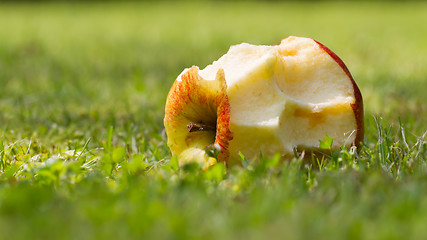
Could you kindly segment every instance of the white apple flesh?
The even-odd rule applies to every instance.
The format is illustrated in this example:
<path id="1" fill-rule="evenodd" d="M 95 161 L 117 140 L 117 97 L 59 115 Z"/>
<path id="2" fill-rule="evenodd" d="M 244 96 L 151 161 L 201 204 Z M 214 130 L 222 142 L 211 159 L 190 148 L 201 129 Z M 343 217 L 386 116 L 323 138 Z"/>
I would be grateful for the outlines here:
<path id="1" fill-rule="evenodd" d="M 207 156 L 205 148 L 213 144 L 219 149 L 218 161 L 224 161 L 228 165 L 239 163 L 239 152 L 249 159 L 257 158 L 261 154 L 268 158 L 279 152 L 284 158 L 292 158 L 294 149 L 314 151 L 319 148 L 319 141 L 326 136 L 334 138 L 332 149 L 337 149 L 341 146 L 359 145 L 363 138 L 363 104 L 360 92 L 344 63 L 330 50 L 321 44 L 309 38 L 289 37 L 276 46 L 257 46 L 244 43 L 231 47 L 227 53 L 214 63 L 199 71 L 197 67 L 184 70 L 173 85 L 188 85 L 190 89 L 180 92 L 177 87 L 171 89 L 166 105 L 165 126 L 168 137 L 168 144 L 173 154 L 177 154 L 181 164 L 196 161 L 207 167 L 215 163 L 215 158 Z M 222 100 L 227 106 L 225 111 L 217 104 L 213 104 L 209 121 L 201 119 L 207 116 L 206 107 L 202 102 L 188 104 L 184 99 L 188 94 L 194 96 L 209 96 L 212 102 Z M 225 85 L 221 88 L 214 84 L 208 89 L 197 87 L 184 83 L 190 74 L 200 85 L 223 81 Z M 184 140 L 189 137 L 198 143 L 197 146 Z M 185 117 L 190 112 L 200 116 L 196 118 Z M 209 139 L 200 137 L 210 135 Z M 179 105 L 180 112 L 175 111 Z"/>

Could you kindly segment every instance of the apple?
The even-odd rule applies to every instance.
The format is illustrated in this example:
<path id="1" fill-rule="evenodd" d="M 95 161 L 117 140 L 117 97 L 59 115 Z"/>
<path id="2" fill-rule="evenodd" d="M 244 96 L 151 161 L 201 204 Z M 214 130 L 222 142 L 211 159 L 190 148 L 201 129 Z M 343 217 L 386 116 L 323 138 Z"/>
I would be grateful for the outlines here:
<path id="1" fill-rule="evenodd" d="M 205 169 L 213 165 L 218 161 L 230 166 L 241 162 L 239 155 L 243 154 L 247 159 L 256 159 L 262 154 L 265 158 L 280 153 L 284 159 L 294 157 L 294 150 L 316 152 L 319 148 L 319 142 L 326 136 L 333 138 L 332 150 L 336 150 L 343 146 L 359 145 L 363 140 L 364 131 L 362 95 L 346 66 L 340 58 L 321 43 L 309 38 L 291 36 L 282 40 L 279 45 L 269 46 L 258 46 L 245 43 L 232 46 L 226 54 L 202 70 L 195 66 L 184 70 L 176 79 L 168 95 L 166 102 L 164 124 L 168 139 L 168 145 L 173 155 L 177 155 L 180 166 L 192 162 L 200 163 Z"/>

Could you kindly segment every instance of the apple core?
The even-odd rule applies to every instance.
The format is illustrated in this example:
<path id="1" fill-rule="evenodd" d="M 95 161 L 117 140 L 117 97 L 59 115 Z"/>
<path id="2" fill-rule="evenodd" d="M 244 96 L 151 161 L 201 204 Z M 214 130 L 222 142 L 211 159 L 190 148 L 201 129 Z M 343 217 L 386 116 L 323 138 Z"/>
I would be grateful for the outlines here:
<path id="1" fill-rule="evenodd" d="M 284 159 L 294 157 L 294 151 L 319 151 L 319 142 L 326 136 L 334 138 L 332 150 L 359 144 L 363 141 L 363 102 L 361 93 L 347 68 L 339 57 L 323 45 L 312 39 L 299 37 L 288 37 L 275 46 L 258 46 L 245 43 L 232 46 L 224 56 L 201 70 L 197 67 L 186 69 L 178 76 L 169 93 L 166 104 L 164 124 L 168 138 L 168 145 L 174 155 L 178 155 L 180 164 L 191 162 L 197 162 L 207 168 L 218 161 L 231 165 L 238 164 L 242 154 L 248 159 L 257 159 L 261 153 L 264 157 L 271 157 L 280 152 Z M 216 149 L 217 155 L 208 154 L 212 148 Z"/>

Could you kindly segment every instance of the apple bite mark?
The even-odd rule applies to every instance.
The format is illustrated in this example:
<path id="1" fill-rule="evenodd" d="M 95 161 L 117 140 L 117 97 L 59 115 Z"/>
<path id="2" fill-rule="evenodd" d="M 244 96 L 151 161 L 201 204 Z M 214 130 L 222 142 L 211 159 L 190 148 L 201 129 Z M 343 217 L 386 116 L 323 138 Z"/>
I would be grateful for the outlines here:
<path id="1" fill-rule="evenodd" d="M 183 72 L 174 83 L 168 95 L 165 111 L 165 117 L 164 121 L 166 132 L 168 136 L 168 143 L 173 155 L 178 155 L 180 165 L 192 162 L 196 162 L 200 164 L 205 168 L 216 163 L 217 160 L 205 152 L 214 145 L 220 150 L 217 157 L 219 161 L 226 161 L 228 154 L 227 147 L 231 134 L 228 129 L 228 124 L 226 116 L 229 112 L 229 106 L 228 99 L 225 92 L 225 81 L 223 71 L 218 71 L 218 77 L 214 80 L 205 80 L 199 76 L 197 67 L 193 67 Z"/>
<path id="2" fill-rule="evenodd" d="M 359 115 L 355 111 L 364 112 L 358 101 L 359 90 L 354 87 L 355 83 L 343 62 L 333 53 L 328 49 L 314 40 L 306 38 L 290 37 L 283 40 L 279 46 L 279 50 L 282 60 L 283 68 L 279 69 L 283 78 L 279 78 L 278 84 L 282 90 L 289 98 L 294 100 L 295 104 L 288 105 L 295 110 L 293 115 L 284 115 L 282 119 L 283 143 L 292 143 L 291 147 L 313 151 L 319 146 L 319 140 L 326 136 L 334 138 L 333 149 L 337 151 L 342 144 L 348 147 L 358 142 L 358 136 L 363 133 L 360 122 Z"/>
<path id="3" fill-rule="evenodd" d="M 353 144 L 357 146 L 358 146 L 363 142 L 364 134 L 364 119 L 363 102 L 363 98 L 359 89 L 350 72 L 347 67 L 344 63 L 334 52 L 324 45 L 314 40 L 319 46 L 322 49 L 332 57 L 339 65 L 344 71 L 348 77 L 351 81 L 353 87 L 354 93 L 355 102 L 351 104 L 356 120 L 357 126 L 356 132 L 356 136 Z"/>

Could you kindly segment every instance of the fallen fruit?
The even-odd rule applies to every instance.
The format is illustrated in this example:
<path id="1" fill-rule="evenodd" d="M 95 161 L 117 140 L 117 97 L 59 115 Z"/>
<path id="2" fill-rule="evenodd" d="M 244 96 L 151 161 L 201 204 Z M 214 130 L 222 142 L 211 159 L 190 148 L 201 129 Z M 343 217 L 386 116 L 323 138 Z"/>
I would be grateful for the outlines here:
<path id="1" fill-rule="evenodd" d="M 167 97 L 164 122 L 170 148 L 173 155 L 177 155 L 181 166 L 187 163 L 196 162 L 206 168 L 219 161 L 232 165 L 240 162 L 239 152 L 249 159 L 257 158 L 261 153 L 268 158 L 279 152 L 284 158 L 292 157 L 294 149 L 298 151 L 319 151 L 319 142 L 326 136 L 333 138 L 332 151 L 342 146 L 359 145 L 363 140 L 364 129 L 362 96 L 349 71 L 340 58 L 325 46 L 309 38 L 289 37 L 282 40 L 280 45 L 270 46 L 257 46 L 244 43 L 231 47 L 224 56 L 202 70 L 195 66 L 184 70 L 176 79 Z"/>

